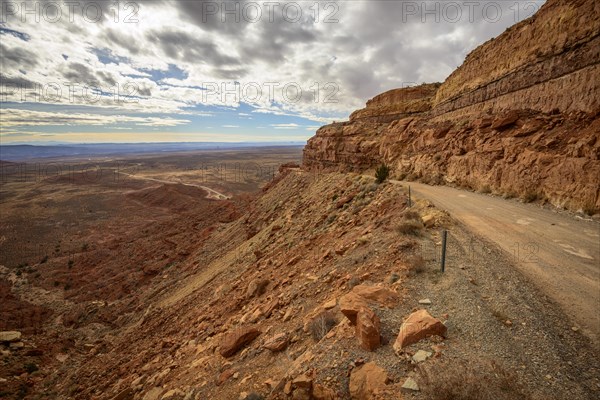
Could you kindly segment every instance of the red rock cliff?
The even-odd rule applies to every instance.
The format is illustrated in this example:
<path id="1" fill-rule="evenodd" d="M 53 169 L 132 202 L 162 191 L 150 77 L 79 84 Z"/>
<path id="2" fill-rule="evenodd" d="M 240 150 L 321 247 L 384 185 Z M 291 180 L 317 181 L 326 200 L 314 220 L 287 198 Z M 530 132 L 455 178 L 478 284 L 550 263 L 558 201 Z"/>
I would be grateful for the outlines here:
<path id="1" fill-rule="evenodd" d="M 554 205 L 592 213 L 600 210 L 600 4 L 593 0 L 548 0 L 536 15 L 506 30 L 502 35 L 481 45 L 467 56 L 463 65 L 451 74 L 443 84 L 431 84 L 410 88 L 390 90 L 368 101 L 366 108 L 353 112 L 349 121 L 323 126 L 308 142 L 304 152 L 304 167 L 311 169 L 315 168 L 362 171 L 383 162 L 392 166 L 396 177 L 420 180 L 433 183 L 446 183 L 512 196 L 550 201 Z"/>

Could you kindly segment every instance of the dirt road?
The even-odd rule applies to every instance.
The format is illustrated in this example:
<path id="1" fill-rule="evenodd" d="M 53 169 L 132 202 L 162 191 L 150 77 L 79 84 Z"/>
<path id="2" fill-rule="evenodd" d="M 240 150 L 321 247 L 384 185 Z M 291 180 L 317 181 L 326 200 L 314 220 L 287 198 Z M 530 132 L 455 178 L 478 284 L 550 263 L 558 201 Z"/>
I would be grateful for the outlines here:
<path id="1" fill-rule="evenodd" d="M 600 223 L 567 214 L 545 209 L 533 204 L 524 204 L 517 201 L 457 189 L 445 186 L 432 186 L 411 182 L 399 182 L 405 186 L 410 185 L 413 197 L 431 200 L 439 209 L 444 209 L 475 233 L 495 243 L 502 249 L 512 255 L 522 273 L 535 283 L 571 317 L 574 325 L 597 344 L 600 340 Z"/>
<path id="2" fill-rule="evenodd" d="M 144 180 L 151 181 L 168 184 L 178 184 L 195 187 L 202 189 L 207 192 L 206 199 L 210 199 L 223 200 L 231 198 L 215 190 L 205 186 L 194 184 L 186 183 L 178 181 L 171 181 L 154 178 L 134 175 L 120 171 L 118 172 L 131 178 Z"/>

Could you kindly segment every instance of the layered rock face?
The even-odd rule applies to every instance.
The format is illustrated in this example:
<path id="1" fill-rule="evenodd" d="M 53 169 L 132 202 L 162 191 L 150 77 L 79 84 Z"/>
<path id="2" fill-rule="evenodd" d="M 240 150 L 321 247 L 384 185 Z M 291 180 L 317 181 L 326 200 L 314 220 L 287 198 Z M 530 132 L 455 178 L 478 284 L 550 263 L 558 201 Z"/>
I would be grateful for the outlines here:
<path id="1" fill-rule="evenodd" d="M 484 43 L 468 55 L 464 63 L 442 83 L 388 91 L 370 100 L 365 108 L 352 113 L 349 121 L 323 126 L 309 141 L 304 151 L 304 168 L 314 169 L 362 171 L 384 162 L 393 167 L 395 177 L 420 180 L 433 183 L 449 183 L 474 189 L 523 198 L 549 200 L 553 205 L 594 213 L 600 209 L 600 5 L 592 0 L 548 0 L 536 15 L 510 28 L 497 38 Z"/>

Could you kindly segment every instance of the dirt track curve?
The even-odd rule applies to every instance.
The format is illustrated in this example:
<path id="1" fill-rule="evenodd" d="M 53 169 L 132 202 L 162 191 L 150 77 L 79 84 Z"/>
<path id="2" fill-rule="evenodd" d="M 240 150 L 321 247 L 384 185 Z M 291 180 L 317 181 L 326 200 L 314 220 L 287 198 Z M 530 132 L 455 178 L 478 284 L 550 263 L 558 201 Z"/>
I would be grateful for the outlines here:
<path id="1" fill-rule="evenodd" d="M 220 200 L 229 199 L 230 197 L 217 191 L 206 186 L 181 182 L 182 181 L 172 181 L 159 179 L 148 177 L 138 176 L 123 172 L 118 172 L 120 173 L 134 179 L 137 179 L 150 181 L 168 184 L 178 184 L 195 187 L 202 189 L 207 192 L 206 198 Z"/>
<path id="2" fill-rule="evenodd" d="M 533 204 L 526 204 L 489 195 L 471 192 L 446 186 L 433 186 L 412 182 L 403 182 L 393 181 L 410 187 L 413 197 L 428 199 L 441 209 L 445 210 L 475 233 L 495 243 L 502 249 L 512 255 L 522 273 L 535 283 L 567 313 L 577 327 L 597 345 L 600 341 L 600 223 L 566 213 L 545 209 Z"/>

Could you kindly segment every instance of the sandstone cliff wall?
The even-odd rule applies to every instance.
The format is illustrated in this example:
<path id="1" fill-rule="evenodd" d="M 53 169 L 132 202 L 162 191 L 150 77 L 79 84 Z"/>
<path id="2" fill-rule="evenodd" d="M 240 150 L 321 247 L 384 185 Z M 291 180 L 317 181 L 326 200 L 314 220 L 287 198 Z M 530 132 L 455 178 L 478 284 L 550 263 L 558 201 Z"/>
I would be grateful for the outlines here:
<path id="1" fill-rule="evenodd" d="M 370 100 L 365 108 L 354 112 L 349 121 L 323 126 L 307 144 L 304 151 L 304 168 L 361 171 L 385 162 L 392 166 L 396 177 L 450 184 L 511 196 L 519 196 L 527 200 L 546 200 L 557 206 L 594 213 L 600 211 L 600 3 L 592 0 L 550 0 L 531 18 L 512 27 L 497 38 L 483 44 L 468 55 L 463 64 L 442 83 L 388 91 Z"/>

